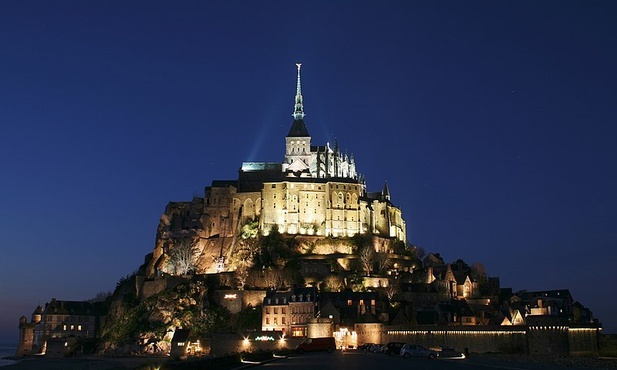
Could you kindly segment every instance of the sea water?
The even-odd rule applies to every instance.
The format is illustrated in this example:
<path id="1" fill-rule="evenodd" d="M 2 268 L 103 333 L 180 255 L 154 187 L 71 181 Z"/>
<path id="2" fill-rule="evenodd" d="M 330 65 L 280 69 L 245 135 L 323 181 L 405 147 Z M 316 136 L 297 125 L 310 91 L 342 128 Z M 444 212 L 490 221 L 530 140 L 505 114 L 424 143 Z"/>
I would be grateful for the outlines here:
<path id="1" fill-rule="evenodd" d="M 0 366 L 5 366 L 10 365 L 15 363 L 15 361 L 11 360 L 7 360 L 3 358 L 7 357 L 10 357 L 15 355 L 17 347 L 13 344 L 0 344 Z"/>

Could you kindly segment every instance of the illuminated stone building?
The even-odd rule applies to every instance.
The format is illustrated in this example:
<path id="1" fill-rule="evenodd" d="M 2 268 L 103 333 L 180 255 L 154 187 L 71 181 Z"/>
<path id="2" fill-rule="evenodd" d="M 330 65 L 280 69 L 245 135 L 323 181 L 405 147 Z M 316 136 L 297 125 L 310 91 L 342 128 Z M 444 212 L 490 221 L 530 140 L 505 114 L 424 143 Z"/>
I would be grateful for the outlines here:
<path id="1" fill-rule="evenodd" d="M 29 331 L 20 335 L 29 340 L 25 341 L 20 339 L 20 349 L 17 356 L 38 353 L 45 354 L 47 349 L 49 340 L 61 341 L 63 352 L 71 349 L 66 345 L 71 341 L 97 338 L 102 312 L 100 304 L 83 301 L 66 301 L 53 299 L 43 307 L 38 306 L 32 315 L 32 323 L 27 323 L 24 316 L 20 320 L 20 331 Z"/>
<path id="2" fill-rule="evenodd" d="M 307 335 L 307 325 L 309 321 L 315 317 L 317 304 L 317 290 L 313 287 L 296 288 L 288 292 L 271 292 L 267 294 L 263 302 L 262 317 L 262 331 L 279 331 L 289 336 L 296 337 L 303 337 Z"/>
<path id="3" fill-rule="evenodd" d="M 300 68 L 298 63 L 296 91 L 292 125 L 285 139 L 285 150 L 282 162 L 243 162 L 236 180 L 217 180 L 207 187 L 203 198 L 197 197 L 189 202 L 170 202 L 162 216 L 153 257 L 148 266 L 148 277 L 153 277 L 159 272 L 174 273 L 166 270 L 167 253 L 177 239 L 192 238 L 197 244 L 199 270 L 208 274 L 227 270 L 224 262 L 232 255 L 238 230 L 248 222 L 257 221 L 260 233 L 265 236 L 275 227 L 283 234 L 322 237 L 349 237 L 359 234 L 367 234 L 382 239 L 376 245 L 389 241 L 406 242 L 406 225 L 400 209 L 393 204 L 387 184 L 378 192 L 367 192 L 365 180 L 358 173 L 354 157 L 339 149 L 338 144 L 314 145 L 304 120 L 305 115 L 301 89 Z"/>
<path id="4" fill-rule="evenodd" d="M 314 146 L 304 120 L 303 98 L 301 93 L 300 68 L 298 63 L 297 87 L 292 125 L 285 139 L 286 147 L 283 163 L 243 162 L 239 175 L 238 187 L 234 197 L 232 212 L 237 213 L 242 208 L 241 217 L 245 219 L 259 218 L 261 231 L 267 233 L 274 225 L 281 232 L 292 234 L 302 234 L 338 237 L 369 233 L 406 242 L 406 226 L 399 209 L 392 204 L 387 184 L 381 192 L 367 193 L 364 180 L 358 175 L 354 158 L 341 152 L 336 142 L 333 149 L 328 142 L 325 146 Z M 253 194 L 238 194 L 247 191 Z M 213 195 L 215 189 L 210 188 Z"/>

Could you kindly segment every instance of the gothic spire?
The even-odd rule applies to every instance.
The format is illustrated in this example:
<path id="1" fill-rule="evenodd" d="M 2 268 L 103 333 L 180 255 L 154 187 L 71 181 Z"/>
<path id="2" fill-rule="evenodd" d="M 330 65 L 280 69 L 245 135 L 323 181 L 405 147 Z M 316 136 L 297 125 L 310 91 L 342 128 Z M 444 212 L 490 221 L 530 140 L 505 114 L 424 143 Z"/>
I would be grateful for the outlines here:
<path id="1" fill-rule="evenodd" d="M 390 192 L 388 187 L 387 180 L 384 185 L 384 187 L 382 191 L 382 195 L 386 200 L 390 200 Z"/>
<path id="2" fill-rule="evenodd" d="M 299 120 L 303 119 L 305 115 L 303 109 L 303 100 L 301 92 L 301 79 L 300 75 L 301 63 L 296 63 L 297 69 L 297 89 L 295 99 L 295 104 L 293 116 L 295 120 Z"/>

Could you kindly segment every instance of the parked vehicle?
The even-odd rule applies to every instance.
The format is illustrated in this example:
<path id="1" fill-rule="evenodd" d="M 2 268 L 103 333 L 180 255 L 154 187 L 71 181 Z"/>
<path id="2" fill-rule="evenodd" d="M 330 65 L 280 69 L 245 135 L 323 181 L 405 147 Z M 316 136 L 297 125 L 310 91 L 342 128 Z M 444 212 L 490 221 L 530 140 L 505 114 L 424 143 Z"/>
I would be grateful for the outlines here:
<path id="1" fill-rule="evenodd" d="M 403 342 L 389 342 L 386 346 L 384 353 L 388 355 L 399 355 L 401 352 L 401 348 L 406 344 Z"/>
<path id="2" fill-rule="evenodd" d="M 363 343 L 357 347 L 357 349 L 362 351 L 367 352 L 372 345 L 374 345 L 374 343 Z"/>
<path id="3" fill-rule="evenodd" d="M 426 348 L 420 345 L 414 344 L 404 344 L 400 349 L 400 355 L 406 358 L 415 357 L 419 357 L 431 359 L 435 359 L 438 355 L 436 351 Z"/>
<path id="4" fill-rule="evenodd" d="M 379 344 L 372 344 L 368 349 L 367 351 L 373 353 L 380 353 L 383 345 Z"/>
<path id="5" fill-rule="evenodd" d="M 442 347 L 430 348 L 436 351 L 439 358 L 448 359 L 465 359 L 466 357 L 464 353 L 459 352 L 454 349 L 450 347 L 448 347 L 440 346 Z"/>
<path id="6" fill-rule="evenodd" d="M 326 351 L 331 354 L 336 348 L 336 343 L 334 337 L 324 337 L 322 338 L 307 338 L 296 347 L 296 351 L 299 353 L 309 352 L 316 351 Z"/>

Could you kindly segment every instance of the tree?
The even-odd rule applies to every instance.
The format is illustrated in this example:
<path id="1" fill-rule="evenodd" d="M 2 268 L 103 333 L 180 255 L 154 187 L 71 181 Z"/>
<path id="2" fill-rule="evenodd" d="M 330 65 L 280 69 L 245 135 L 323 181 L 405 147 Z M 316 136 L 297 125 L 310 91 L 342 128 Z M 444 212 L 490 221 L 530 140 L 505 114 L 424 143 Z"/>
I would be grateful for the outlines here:
<path id="1" fill-rule="evenodd" d="M 388 286 L 384 288 L 383 287 L 383 292 L 386 296 L 390 305 L 390 306 L 394 307 L 395 305 L 394 298 L 401 292 L 400 283 L 399 279 L 391 279 Z"/>
<path id="2" fill-rule="evenodd" d="M 195 270 L 196 269 L 196 265 L 194 261 L 195 249 L 195 244 L 193 239 L 189 238 L 183 238 L 169 251 L 167 261 L 168 267 L 175 275 L 185 275 Z"/>
<path id="3" fill-rule="evenodd" d="M 235 269 L 234 273 L 239 289 L 243 289 L 247 282 L 249 275 L 249 270 L 254 264 L 256 257 L 259 253 L 259 245 L 256 236 L 248 232 L 244 233 L 241 236 L 241 240 L 237 243 L 235 251 L 232 255 L 230 261 L 232 265 Z"/>
<path id="4" fill-rule="evenodd" d="M 379 274 L 384 274 L 387 269 L 392 265 L 392 260 L 390 259 L 388 254 L 383 252 L 379 252 L 375 254 L 375 259 L 377 263 L 378 269 Z"/>
<path id="5" fill-rule="evenodd" d="M 360 251 L 359 256 L 359 260 L 361 268 L 365 273 L 366 275 L 370 275 L 373 269 L 373 261 L 375 252 L 372 246 L 364 246 Z"/>
<path id="6" fill-rule="evenodd" d="M 88 302 L 93 303 L 103 302 L 105 301 L 112 296 L 112 292 L 110 291 L 106 291 L 108 292 L 101 292 L 97 293 L 95 297 L 90 299 Z"/>
<path id="7" fill-rule="evenodd" d="M 344 287 L 344 283 L 343 279 L 338 276 L 332 275 L 331 275 L 326 278 L 324 282 L 324 286 L 326 291 L 335 292 L 340 292 Z"/>

